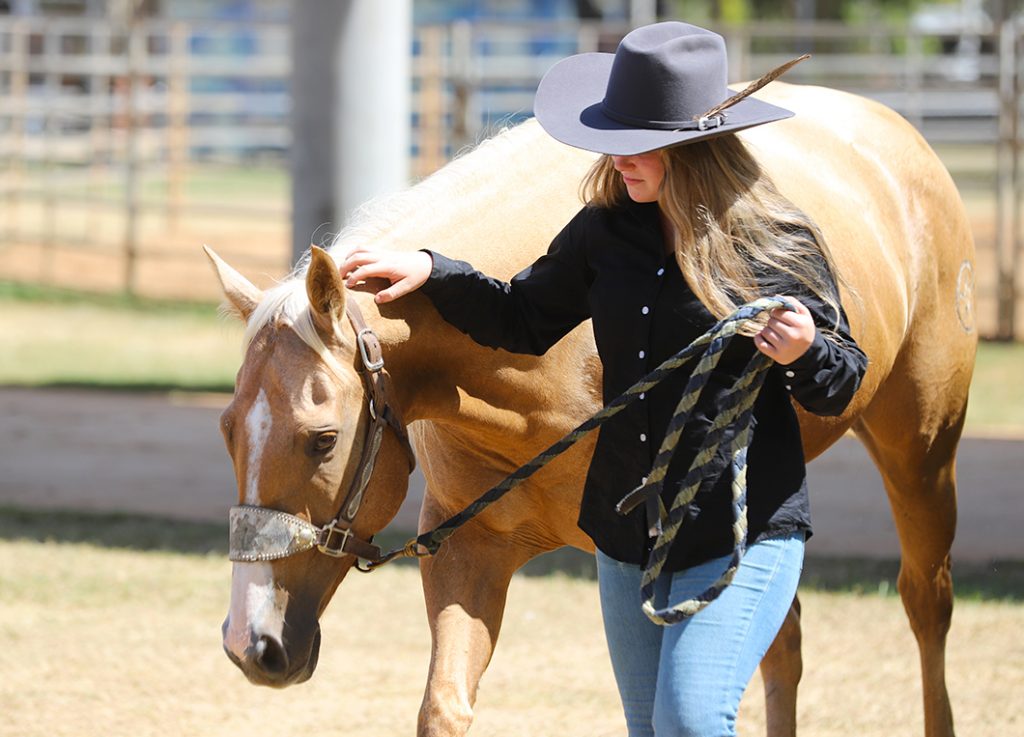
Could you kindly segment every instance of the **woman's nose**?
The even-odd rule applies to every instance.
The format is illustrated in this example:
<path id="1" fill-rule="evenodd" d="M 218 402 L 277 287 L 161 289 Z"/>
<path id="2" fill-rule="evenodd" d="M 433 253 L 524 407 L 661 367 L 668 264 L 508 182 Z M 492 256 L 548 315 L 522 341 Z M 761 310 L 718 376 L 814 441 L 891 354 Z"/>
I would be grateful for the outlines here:
<path id="1" fill-rule="evenodd" d="M 633 157 L 629 156 L 611 156 L 614 168 L 619 171 L 632 165 L 632 161 Z"/>

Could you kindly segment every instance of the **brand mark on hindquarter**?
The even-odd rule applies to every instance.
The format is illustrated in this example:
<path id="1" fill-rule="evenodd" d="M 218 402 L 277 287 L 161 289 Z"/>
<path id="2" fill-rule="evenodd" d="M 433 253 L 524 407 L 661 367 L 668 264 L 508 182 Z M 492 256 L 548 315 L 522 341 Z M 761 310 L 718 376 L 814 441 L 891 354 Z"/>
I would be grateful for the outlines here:
<path id="1" fill-rule="evenodd" d="M 965 260 L 961 265 L 958 276 L 956 290 L 956 311 L 960 324 L 966 333 L 973 332 L 975 325 L 975 309 L 974 305 L 975 293 L 975 278 L 973 265 L 970 260 Z"/>

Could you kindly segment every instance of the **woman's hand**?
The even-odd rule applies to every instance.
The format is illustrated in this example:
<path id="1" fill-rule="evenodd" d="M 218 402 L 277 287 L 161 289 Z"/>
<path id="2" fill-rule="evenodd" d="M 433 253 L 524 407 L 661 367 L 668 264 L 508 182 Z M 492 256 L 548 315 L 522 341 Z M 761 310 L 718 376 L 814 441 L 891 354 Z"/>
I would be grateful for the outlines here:
<path id="1" fill-rule="evenodd" d="M 784 297 L 786 301 L 793 306 L 796 310 L 780 309 L 772 310 L 767 324 L 753 339 L 758 350 L 780 364 L 789 364 L 801 357 L 809 348 L 816 334 L 816 328 L 808 308 L 793 297 Z"/>
<path id="2" fill-rule="evenodd" d="M 374 251 L 358 249 L 350 253 L 339 269 L 347 287 L 352 287 L 371 278 L 382 278 L 388 280 L 391 286 L 378 292 L 375 296 L 375 302 L 379 304 L 390 302 L 419 288 L 429 277 L 433 267 L 431 256 L 423 251 L 408 252 L 386 251 Z"/>

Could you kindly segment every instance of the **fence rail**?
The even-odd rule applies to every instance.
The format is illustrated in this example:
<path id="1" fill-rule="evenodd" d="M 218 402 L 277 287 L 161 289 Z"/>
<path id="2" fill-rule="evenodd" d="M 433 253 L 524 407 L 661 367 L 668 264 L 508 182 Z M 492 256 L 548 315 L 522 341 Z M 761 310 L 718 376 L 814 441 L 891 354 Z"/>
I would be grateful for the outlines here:
<path id="1" fill-rule="evenodd" d="M 164 259 L 157 271 L 145 264 L 149 254 L 182 252 L 181 261 L 196 262 L 194 247 L 210 232 L 222 249 L 281 274 L 290 256 L 288 183 L 290 32 L 283 24 L 190 23 L 150 20 L 113 27 L 101 19 L 0 17 L 0 277 L 78 280 L 89 269 L 112 268 L 98 263 L 64 272 L 45 261 L 58 257 L 75 264 L 84 250 L 116 259 L 121 278 L 104 277 L 109 287 L 177 296 L 193 295 L 203 278 L 186 268 L 175 279 Z M 733 81 L 755 77 L 800 53 L 811 52 L 815 59 L 787 73 L 787 81 L 836 87 L 876 99 L 903 114 L 941 151 L 955 152 L 950 166 L 971 209 L 980 253 L 978 282 L 983 331 L 1004 337 L 1017 333 L 1020 274 L 1019 167 L 1021 29 L 1013 24 L 957 41 L 901 26 L 787 23 L 718 28 L 727 38 Z M 528 117 L 538 80 L 553 63 L 571 53 L 613 50 L 626 26 L 539 22 L 535 23 L 465 23 L 419 27 L 414 32 L 410 170 L 417 179 L 428 174 L 496 128 Z"/>

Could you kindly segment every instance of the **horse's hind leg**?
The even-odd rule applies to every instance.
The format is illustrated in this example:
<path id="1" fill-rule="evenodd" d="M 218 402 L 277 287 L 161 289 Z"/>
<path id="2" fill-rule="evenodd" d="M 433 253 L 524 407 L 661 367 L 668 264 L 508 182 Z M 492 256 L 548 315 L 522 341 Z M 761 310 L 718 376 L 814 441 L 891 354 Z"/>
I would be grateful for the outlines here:
<path id="1" fill-rule="evenodd" d="M 907 402 L 915 399 L 913 391 L 890 392 L 874 416 L 870 408 L 855 430 L 878 465 L 886 487 L 901 544 L 901 563 L 898 588 L 919 649 L 922 672 L 925 732 L 928 737 L 951 737 L 954 733 L 952 715 L 945 679 L 945 643 L 952 616 L 953 594 L 950 553 L 956 527 L 956 497 L 955 458 L 964 418 L 966 391 L 965 387 L 960 393 L 953 392 L 931 402 L 952 402 L 947 412 L 930 405 L 922 412 L 927 403 L 919 398 L 908 407 Z M 894 421 L 894 417 L 920 418 L 923 426 L 929 419 L 938 426 L 933 429 L 918 428 Z M 945 423 L 936 422 L 935 417 L 944 417 Z"/>
<path id="2" fill-rule="evenodd" d="M 772 645 L 762 660 L 760 668 L 764 685 L 768 737 L 796 737 L 796 716 L 797 690 L 802 674 L 800 603 L 796 596 L 784 622 Z"/>

